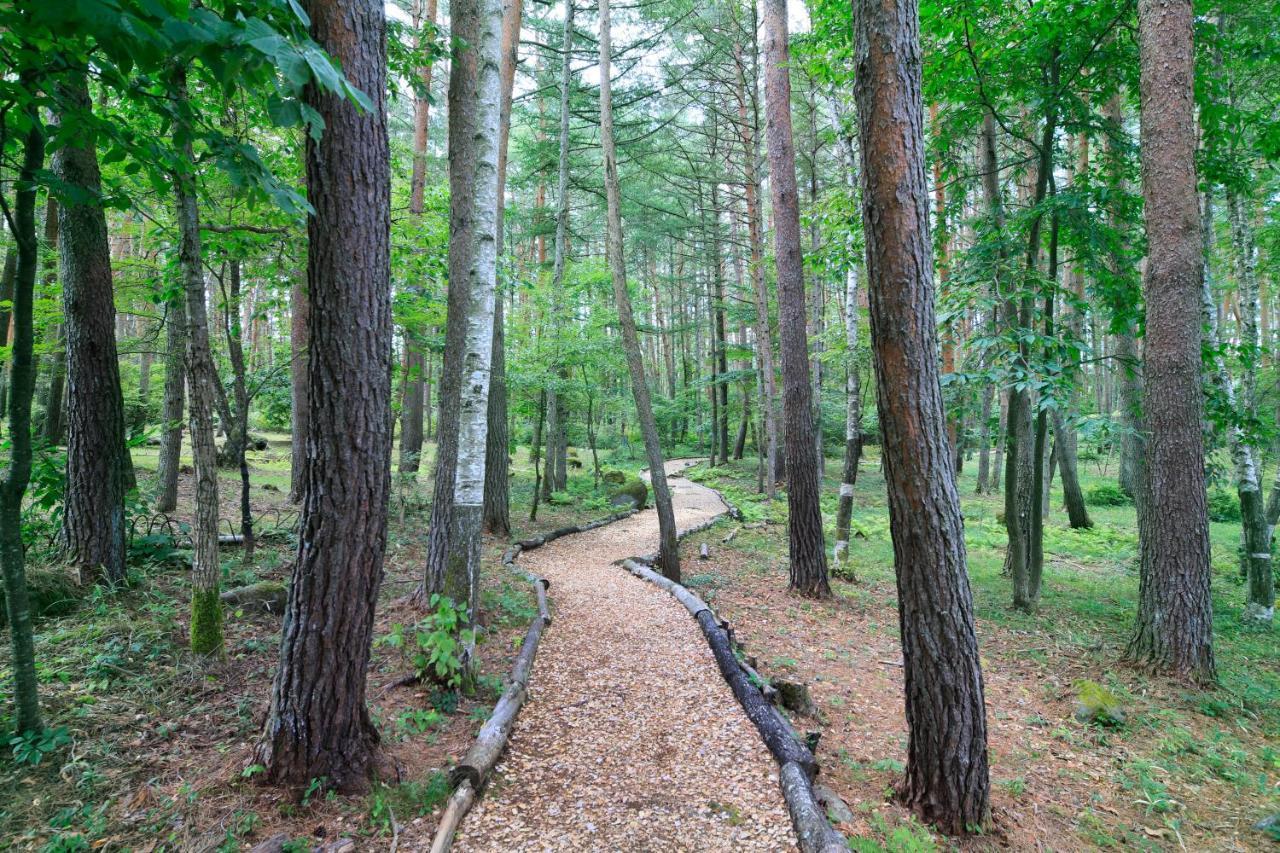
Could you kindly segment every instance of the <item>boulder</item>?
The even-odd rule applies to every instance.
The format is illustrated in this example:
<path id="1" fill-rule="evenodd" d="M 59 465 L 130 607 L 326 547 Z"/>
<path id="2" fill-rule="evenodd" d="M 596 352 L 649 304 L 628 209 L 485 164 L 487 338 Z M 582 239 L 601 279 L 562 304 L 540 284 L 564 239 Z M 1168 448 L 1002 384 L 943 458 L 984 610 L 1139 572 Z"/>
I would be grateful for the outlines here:
<path id="1" fill-rule="evenodd" d="M 1119 727 L 1125 725 L 1126 713 L 1122 700 L 1112 691 L 1096 682 L 1083 680 L 1076 683 L 1077 698 L 1074 715 L 1080 723 L 1091 724 L 1106 727 Z"/>
<path id="2" fill-rule="evenodd" d="M 605 470 L 602 475 L 602 480 L 607 484 L 618 486 L 624 485 L 627 480 L 627 476 L 624 472 L 616 470 Z"/>
<path id="3" fill-rule="evenodd" d="M 648 487 L 639 477 L 633 477 L 612 489 L 609 494 L 609 501 L 612 506 L 632 506 L 637 509 L 644 509 L 648 499 Z"/>
<path id="4" fill-rule="evenodd" d="M 225 605 L 260 610 L 277 615 L 283 613 L 288 600 L 288 585 L 278 581 L 263 580 L 250 585 L 234 588 L 223 592 L 220 597 Z"/>

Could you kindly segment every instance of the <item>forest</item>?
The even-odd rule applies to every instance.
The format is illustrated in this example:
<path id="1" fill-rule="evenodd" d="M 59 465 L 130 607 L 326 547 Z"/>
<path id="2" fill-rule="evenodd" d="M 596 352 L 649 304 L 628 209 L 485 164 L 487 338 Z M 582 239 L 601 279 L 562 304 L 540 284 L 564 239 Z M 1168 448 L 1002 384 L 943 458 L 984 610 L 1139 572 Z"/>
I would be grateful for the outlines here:
<path id="1" fill-rule="evenodd" d="M 790 0 L 12 0 L 0 4 L 0 623 L 0 850 L 301 853 L 476 850 L 1263 851 L 1280 845 L 1280 637 L 1275 626 L 1275 527 L 1280 518 L 1280 0 Z"/>

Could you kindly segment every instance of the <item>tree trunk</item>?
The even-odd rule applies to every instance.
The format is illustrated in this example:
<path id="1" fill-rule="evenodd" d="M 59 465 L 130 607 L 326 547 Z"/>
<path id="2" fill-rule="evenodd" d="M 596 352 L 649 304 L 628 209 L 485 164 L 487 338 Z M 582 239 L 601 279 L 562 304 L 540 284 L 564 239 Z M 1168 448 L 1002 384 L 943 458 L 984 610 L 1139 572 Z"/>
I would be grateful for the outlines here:
<path id="1" fill-rule="evenodd" d="M 862 447 L 861 416 L 861 390 L 856 357 L 858 337 L 858 273 L 852 227 L 845 241 L 849 260 L 845 275 L 845 305 L 844 316 L 846 340 L 845 368 L 846 372 L 845 396 L 846 414 L 844 459 L 836 521 L 835 560 L 843 564 L 847 561 L 854 493 Z M 832 107 L 839 152 L 850 196 L 855 199 L 858 188 L 857 157 L 851 130 L 845 130 L 836 102 L 833 97 Z"/>
<path id="2" fill-rule="evenodd" d="M 789 520 L 790 588 L 803 595 L 824 598 L 830 595 L 820 502 L 820 479 L 816 455 L 805 310 L 806 306 L 790 107 L 789 51 L 785 0 L 764 0 L 765 57 L 765 87 L 768 115 L 767 134 L 779 309 L 779 330 L 784 388 L 785 442 Z"/>
<path id="3" fill-rule="evenodd" d="M 310 326 L 310 299 L 305 276 L 296 274 L 291 284 L 290 295 L 291 319 L 290 326 L 291 372 L 291 481 L 290 500 L 296 504 L 302 501 L 307 479 L 306 468 L 308 452 L 307 441 L 310 418 L 310 406 L 308 382 L 308 342 Z"/>
<path id="4" fill-rule="evenodd" d="M 11 216 L 16 247 L 11 309 L 12 327 L 8 404 L 8 465 L 0 485 L 0 565 L 3 569 L 6 608 L 11 642 L 14 707 L 14 729 L 18 735 L 42 731 L 29 596 L 26 579 L 22 523 L 23 500 L 30 478 L 32 464 L 31 411 L 35 380 L 33 304 L 39 256 L 35 217 L 38 172 L 44 164 L 45 136 L 37 107 L 30 107 L 25 117 L 30 127 L 23 138 L 22 159 L 15 183 L 15 204 Z M 36 74 L 25 70 L 18 80 L 30 92 L 36 84 Z M 7 222 L 11 213 L 6 203 L 5 212 Z"/>
<path id="5" fill-rule="evenodd" d="M 185 381 L 186 320 L 185 293 L 179 293 L 170 298 L 166 306 L 166 348 L 164 398 L 162 406 L 162 428 L 158 467 L 158 483 L 155 509 L 160 512 L 173 512 L 176 508 L 181 452 L 185 398 Z M 291 465 L 297 471 L 303 456 L 297 451 L 296 443 Z M 296 419 L 299 411 L 295 401 L 293 412 Z"/>
<path id="6" fill-rule="evenodd" d="M 1070 527 L 1074 529 L 1091 529 L 1093 524 L 1088 512 L 1078 477 L 1075 430 L 1067 426 L 1061 412 L 1055 411 L 1053 425 L 1055 454 L 1063 485 L 1064 502 L 1068 513 Z"/>
<path id="7" fill-rule="evenodd" d="M 213 425 L 215 388 L 219 383 L 211 352 L 201 251 L 196 179 L 193 172 L 184 171 L 174 174 L 176 209 L 179 234 L 179 262 L 183 277 L 187 320 L 185 371 L 188 383 L 190 428 L 195 477 L 195 514 L 192 524 L 193 543 L 191 617 L 189 632 L 191 648 L 197 654 L 221 656 L 224 648 L 223 617 L 219 588 L 221 570 L 218 553 L 219 500 L 218 491 L 218 464 Z M 196 163 L 189 135 L 182 133 L 175 141 L 183 155 L 184 170 Z M 180 99 L 187 96 L 186 67 L 178 66 L 171 82 Z"/>
<path id="8" fill-rule="evenodd" d="M 488 403 L 488 427 L 486 445 L 483 524 L 488 532 L 504 536 L 510 535 L 509 487 L 508 468 L 509 442 L 503 299 L 499 295 L 495 300 L 492 346 L 491 376 Z M 505 251 L 505 190 L 514 78 L 518 58 L 519 36 L 523 15 L 523 0 L 506 0 L 503 19 L 501 53 L 497 205 L 497 256 L 502 257 Z"/>
<path id="9" fill-rule="evenodd" d="M 859 0 L 855 10 L 855 61 L 863 176 L 862 200 L 870 290 L 870 316 L 898 592 L 909 737 L 906 776 L 899 795 L 922 819 L 953 835 L 981 831 L 989 819 L 989 780 L 983 683 L 966 564 L 963 527 L 939 379 L 924 156 L 918 11 L 914 0 Z"/>
<path id="10" fill-rule="evenodd" d="M 52 332 L 58 348 L 51 354 L 53 368 L 44 402 L 44 423 L 41 431 L 44 441 L 51 446 L 61 442 L 63 435 L 63 408 L 67 361 L 65 327 L 59 323 Z M 47 292 L 52 292 L 58 283 L 59 249 L 59 205 L 51 193 L 47 198 L 44 228 L 44 241 L 46 253 L 44 283 Z"/>
<path id="11" fill-rule="evenodd" d="M 1148 471 L 1142 488 L 1149 508 L 1139 527 L 1141 562 L 1138 619 L 1126 656 L 1133 661 L 1203 684 L 1217 680 L 1212 644 L 1211 570 L 1202 419 L 1200 296 L 1204 263 L 1200 247 L 1195 163 L 1196 129 L 1192 91 L 1194 77 L 1193 14 L 1190 0 L 1139 0 L 1142 111 L 1141 150 L 1145 223 L 1149 246 L 1143 286 L 1147 309 L 1145 348 L 1145 411 L 1148 431 Z"/>
<path id="12" fill-rule="evenodd" d="M 659 568 L 665 577 L 678 582 L 681 576 L 676 528 L 669 486 L 666 479 L 663 454 L 660 446 L 627 283 L 622 229 L 620 188 L 615 147 L 611 92 L 611 41 L 609 0 L 600 0 L 599 11 L 600 121 L 607 213 L 606 247 L 625 354 L 630 375 L 634 399 L 650 469 L 652 490 L 659 523 Z"/>
<path id="13" fill-rule="evenodd" d="M 241 317 L 241 269 L 239 259 L 233 258 L 228 263 L 229 297 L 224 305 L 225 327 L 228 354 L 233 370 L 233 392 L 235 400 L 236 433 L 243 437 L 239 444 L 236 462 L 239 470 L 241 483 L 240 498 L 242 550 L 243 562 L 251 566 L 255 548 L 250 501 L 250 479 L 247 458 L 248 443 L 247 439 L 249 407 L 250 400 L 247 388 Z"/>
<path id="14" fill-rule="evenodd" d="M 535 479 L 529 516 L 530 521 L 536 521 L 539 502 L 542 475 L 540 455 L 542 450 L 542 439 L 546 408 L 546 390 L 540 394 L 530 447 L 530 457 Z"/>
<path id="15" fill-rule="evenodd" d="M 313 40 L 340 63 L 348 80 L 370 98 L 372 109 L 364 112 L 340 94 L 308 90 L 308 103 L 324 119 L 323 141 L 306 138 L 307 195 L 315 211 L 308 221 L 308 292 L 311 302 L 308 377 L 310 408 L 307 463 L 298 553 L 293 572 L 269 714 L 254 758 L 271 784 L 296 785 L 323 778 L 328 787 L 353 791 L 365 788 L 374 766 L 378 733 L 365 705 L 366 675 L 385 548 L 392 438 L 390 364 L 392 342 L 389 235 L 390 177 L 385 105 L 386 56 L 385 13 L 380 0 L 316 0 L 308 4 Z M 353 194 L 348 189 L 352 175 L 362 176 L 361 192 Z"/>
<path id="16" fill-rule="evenodd" d="M 125 572 L 125 539 L 123 459 L 125 451 L 124 413 L 115 335 L 115 313 L 110 254 L 104 210 L 99 199 L 101 191 L 97 154 L 92 138 L 80 138 L 56 151 L 51 165 L 59 181 L 84 193 L 87 200 L 61 205 L 58 211 L 67 357 L 67 480 L 62 535 L 66 557 L 77 571 L 82 584 L 101 579 L 111 584 L 123 581 Z M 79 109 L 89 110 L 90 102 L 84 74 L 71 73 L 58 86 L 62 98 Z"/>
<path id="17" fill-rule="evenodd" d="M 749 270 L 756 311 L 755 338 L 757 369 L 761 376 L 761 413 L 765 443 L 763 450 L 764 461 L 764 492 L 770 501 L 776 497 L 776 474 L 778 452 L 777 397 L 769 312 L 769 297 L 764 275 L 762 220 L 759 202 L 760 184 L 757 165 L 759 155 L 757 137 L 758 119 L 754 73 L 755 53 L 753 44 L 751 91 L 746 88 L 746 68 L 741 45 L 734 45 L 736 93 L 740 133 L 742 140 L 750 258 Z M 754 20 L 749 31 L 754 35 L 756 28 Z"/>
<path id="18" fill-rule="evenodd" d="M 502 0 L 463 0 L 452 7 L 453 45 L 449 92 L 450 207 L 449 268 L 449 299 L 437 477 L 428 552 L 426 590 L 468 605 L 470 620 L 477 616 L 481 524 L 483 508 L 484 468 L 495 307 L 498 168 Z"/>

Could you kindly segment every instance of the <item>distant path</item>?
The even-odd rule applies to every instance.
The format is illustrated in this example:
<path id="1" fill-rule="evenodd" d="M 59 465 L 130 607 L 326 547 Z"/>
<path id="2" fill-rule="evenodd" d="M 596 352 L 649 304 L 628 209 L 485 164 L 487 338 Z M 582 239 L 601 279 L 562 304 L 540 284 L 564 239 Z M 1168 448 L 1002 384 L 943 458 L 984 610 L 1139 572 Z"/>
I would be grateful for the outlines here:
<path id="1" fill-rule="evenodd" d="M 777 781 L 778 768 L 723 679 L 696 622 L 671 596 L 611 563 L 622 558 L 657 550 L 657 514 L 651 509 L 597 530 L 565 537 L 520 556 L 520 564 L 550 580 L 554 620 L 538 651 L 529 700 L 519 715 L 508 751 L 483 797 L 462 824 L 454 847 L 459 850 L 778 850 L 796 847 L 790 821 Z M 714 491 L 680 477 L 670 481 L 677 524 L 682 530 L 704 522 L 726 509 Z M 676 460 L 667 464 L 668 474 L 684 469 L 690 462 Z"/>

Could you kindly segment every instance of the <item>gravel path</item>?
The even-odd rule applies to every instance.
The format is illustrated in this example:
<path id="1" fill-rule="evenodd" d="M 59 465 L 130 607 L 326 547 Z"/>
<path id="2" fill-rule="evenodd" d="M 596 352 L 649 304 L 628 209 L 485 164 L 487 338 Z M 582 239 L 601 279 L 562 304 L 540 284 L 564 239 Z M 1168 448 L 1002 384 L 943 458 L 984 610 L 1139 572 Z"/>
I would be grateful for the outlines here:
<path id="1" fill-rule="evenodd" d="M 778 782 L 778 768 L 723 679 L 694 619 L 668 594 L 611 564 L 618 559 L 657 550 L 657 518 L 651 509 L 606 527 L 560 539 L 520 556 L 520 564 L 550 579 L 554 621 L 538 651 L 529 699 L 519 715 L 508 750 L 484 796 L 465 819 L 454 845 L 457 850 L 791 850 L 796 844 Z M 679 477 L 671 480 L 677 525 L 684 530 L 725 511 L 714 491 Z M 689 463 L 670 462 L 668 474 Z"/>

